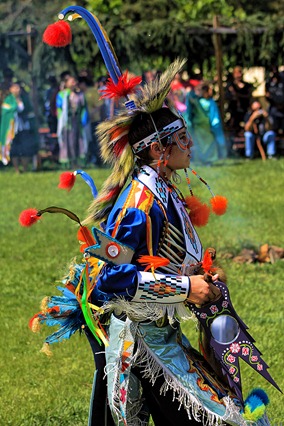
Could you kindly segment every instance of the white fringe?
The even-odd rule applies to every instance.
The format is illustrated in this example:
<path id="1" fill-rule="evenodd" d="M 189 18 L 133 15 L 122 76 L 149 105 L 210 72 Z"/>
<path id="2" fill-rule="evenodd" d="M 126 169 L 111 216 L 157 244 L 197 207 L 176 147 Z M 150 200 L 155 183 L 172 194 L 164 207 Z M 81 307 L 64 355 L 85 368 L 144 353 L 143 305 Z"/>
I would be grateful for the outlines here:
<path id="1" fill-rule="evenodd" d="M 139 336 L 137 339 L 138 346 L 134 363 L 137 365 L 147 364 L 143 372 L 143 376 L 149 380 L 153 385 L 158 377 L 163 376 L 164 382 L 160 390 L 160 394 L 164 394 L 170 389 L 173 393 L 173 401 L 177 400 L 181 406 L 183 406 L 188 413 L 189 419 L 193 419 L 199 422 L 204 426 L 219 426 L 222 424 L 220 416 L 206 409 L 194 395 L 195 390 L 186 388 L 179 382 L 165 366 L 160 364 L 158 359 L 154 353 L 145 343 Z M 226 412 L 223 418 L 224 421 L 227 420 L 234 422 L 230 424 L 241 426 L 247 426 L 248 424 L 243 418 L 238 409 L 229 397 L 225 397 L 223 400 L 226 407 Z"/>
<path id="2" fill-rule="evenodd" d="M 115 313 L 119 316 L 122 312 L 126 314 L 128 318 L 135 322 L 148 321 L 156 321 L 162 318 L 166 315 L 169 319 L 169 323 L 172 324 L 177 320 L 184 320 L 195 319 L 195 317 L 189 309 L 185 306 L 183 302 L 172 304 L 146 303 L 148 302 L 130 302 L 122 298 L 118 298 L 110 301 L 106 303 L 103 307 L 105 312 L 115 311 Z"/>
<path id="3" fill-rule="evenodd" d="M 114 380 L 114 384 L 110 406 L 111 412 L 116 425 L 125 425 L 123 417 L 120 410 L 120 384 L 119 377 L 121 369 L 121 357 L 117 357 L 117 362 L 107 364 L 105 368 L 105 375 L 109 374 L 112 370 L 115 371 Z M 143 421 L 137 417 L 141 410 L 143 405 L 143 401 L 141 398 L 137 399 L 130 399 L 131 391 L 131 387 L 129 386 L 128 396 L 126 408 L 126 417 L 125 419 L 127 426 L 148 426 L 148 421 Z"/>

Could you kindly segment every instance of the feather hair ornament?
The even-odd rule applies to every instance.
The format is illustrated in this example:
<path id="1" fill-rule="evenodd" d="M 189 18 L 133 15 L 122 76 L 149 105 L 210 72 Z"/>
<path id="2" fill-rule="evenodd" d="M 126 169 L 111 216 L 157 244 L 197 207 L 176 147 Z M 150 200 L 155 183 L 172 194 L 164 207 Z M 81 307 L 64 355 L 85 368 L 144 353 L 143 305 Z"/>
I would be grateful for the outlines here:
<path id="1" fill-rule="evenodd" d="M 139 91 L 139 93 L 133 95 L 136 108 L 134 111 L 122 113 L 115 117 L 107 121 L 100 123 L 97 128 L 97 134 L 100 146 L 102 159 L 107 163 L 112 164 L 113 170 L 103 187 L 97 198 L 93 202 L 89 209 L 90 215 L 86 220 L 86 222 L 100 221 L 105 219 L 132 171 L 134 170 L 134 155 L 128 141 L 128 135 L 131 124 L 136 116 L 142 112 L 151 113 L 162 107 L 169 92 L 171 82 L 187 61 L 183 59 L 176 59 L 168 69 L 152 82 L 144 85 Z"/>
<path id="2" fill-rule="evenodd" d="M 69 14 L 68 19 L 70 22 L 78 18 L 82 18 L 86 21 L 90 28 L 96 40 L 98 45 L 107 69 L 109 73 L 112 80 L 116 83 L 121 75 L 121 69 L 115 52 L 106 32 L 105 31 L 97 17 L 84 8 L 80 6 L 70 6 L 61 11 L 58 16 L 61 21 Z"/>
<path id="3" fill-rule="evenodd" d="M 64 189 L 68 191 L 70 191 L 73 187 L 75 183 L 77 174 L 78 175 L 80 175 L 83 179 L 89 186 L 91 188 L 92 194 L 94 198 L 97 196 L 98 192 L 95 184 L 93 180 L 89 174 L 82 170 L 76 170 L 73 172 L 63 172 L 60 176 L 60 181 L 58 185 L 59 189 Z"/>
<path id="4" fill-rule="evenodd" d="M 19 223 L 22 225 L 20 226 L 29 227 L 36 223 L 41 217 L 37 209 L 31 208 L 30 208 L 21 212 L 19 216 Z"/>
<path id="5" fill-rule="evenodd" d="M 27 227 L 31 226 L 32 225 L 38 221 L 44 213 L 48 212 L 49 213 L 61 213 L 67 216 L 72 220 L 76 222 L 81 226 L 81 224 L 80 220 L 76 214 L 64 208 L 53 206 L 46 208 L 42 210 L 31 209 L 27 209 L 21 212 L 19 217 L 19 221 L 22 226 Z"/>
<path id="6" fill-rule="evenodd" d="M 55 23 L 48 26 L 44 32 L 42 38 L 43 42 L 53 47 L 65 47 L 71 43 L 72 39 L 72 34 L 70 26 L 68 22 L 64 21 L 59 21 Z"/>
<path id="7" fill-rule="evenodd" d="M 116 85 L 110 77 L 107 81 L 106 86 L 101 92 L 102 93 L 101 98 L 113 98 L 117 100 L 123 97 L 127 98 L 129 94 L 135 93 L 138 85 L 142 82 L 142 78 L 138 76 L 130 77 L 129 76 L 127 71 L 118 78 L 118 83 L 117 81 Z"/>
<path id="8" fill-rule="evenodd" d="M 170 86 L 172 81 L 177 73 L 181 71 L 186 62 L 186 59 L 177 58 L 159 77 L 141 87 L 141 92 L 138 97 L 135 101 L 136 108 L 141 112 L 145 112 L 150 114 L 159 109 L 162 108 L 166 98 L 170 90 Z"/>
<path id="9" fill-rule="evenodd" d="M 104 161 L 112 164 L 114 168 L 111 175 L 104 185 L 98 197 L 93 203 L 90 208 L 91 215 L 85 222 L 102 220 L 106 218 L 107 213 L 114 203 L 127 180 L 134 167 L 134 155 L 128 143 L 128 134 L 130 126 L 136 115 L 142 112 L 151 113 L 162 107 L 170 90 L 170 85 L 174 77 L 182 68 L 186 61 L 185 59 L 177 59 L 161 76 L 140 89 L 139 95 L 135 96 L 136 85 L 141 82 L 140 77 L 128 78 L 128 73 L 122 74 L 120 66 L 114 50 L 106 32 L 100 23 L 97 17 L 81 6 L 70 6 L 61 11 L 58 16 L 61 21 L 68 15 L 68 20 L 71 21 L 78 18 L 83 18 L 89 26 L 97 42 L 107 69 L 111 78 L 108 83 L 104 96 L 118 98 L 122 96 L 126 97 L 128 101 L 126 104 L 128 111 L 110 120 L 100 124 L 97 131 L 101 150 L 101 154 Z M 133 93 L 134 102 L 128 96 Z"/>

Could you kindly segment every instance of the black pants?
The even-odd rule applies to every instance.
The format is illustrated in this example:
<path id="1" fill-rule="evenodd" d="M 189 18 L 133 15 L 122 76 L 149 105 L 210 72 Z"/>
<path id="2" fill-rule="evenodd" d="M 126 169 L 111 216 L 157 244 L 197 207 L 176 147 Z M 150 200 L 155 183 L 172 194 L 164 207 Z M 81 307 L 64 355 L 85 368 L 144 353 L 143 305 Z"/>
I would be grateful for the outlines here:
<path id="1" fill-rule="evenodd" d="M 155 425 L 156 426 L 200 426 L 203 424 L 192 419 L 190 421 L 188 414 L 184 408 L 176 399 L 173 402 L 173 392 L 169 389 L 165 395 L 160 393 L 160 389 L 164 383 L 164 377 L 162 376 L 157 378 L 154 385 L 147 379 L 143 377 L 142 373 L 143 369 L 135 367 L 132 371 L 140 381 L 143 389 L 143 397 L 145 398 Z"/>
<path id="2" fill-rule="evenodd" d="M 84 330 L 92 349 L 94 357 L 96 372 L 96 380 L 93 386 L 92 395 L 90 404 L 89 417 L 89 426 L 115 426 L 109 407 L 107 403 L 107 384 L 106 377 L 104 377 L 104 368 L 106 364 L 104 352 L 104 346 L 101 347 L 88 328 L 86 327 Z"/>

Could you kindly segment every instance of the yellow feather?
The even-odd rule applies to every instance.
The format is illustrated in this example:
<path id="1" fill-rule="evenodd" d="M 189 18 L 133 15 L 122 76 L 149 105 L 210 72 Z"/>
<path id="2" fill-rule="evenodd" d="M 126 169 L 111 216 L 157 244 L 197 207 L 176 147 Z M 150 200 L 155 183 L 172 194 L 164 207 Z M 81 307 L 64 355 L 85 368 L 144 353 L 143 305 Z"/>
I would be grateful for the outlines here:
<path id="1" fill-rule="evenodd" d="M 49 357 L 53 355 L 51 350 L 50 349 L 50 345 L 48 343 L 44 343 L 40 351 L 40 352 L 45 354 Z"/>
<path id="2" fill-rule="evenodd" d="M 48 305 L 50 298 L 47 296 L 43 298 L 41 302 L 40 308 L 43 313 L 46 313 L 48 309 Z"/>
<path id="3" fill-rule="evenodd" d="M 37 317 L 33 319 L 31 328 L 32 332 L 36 333 L 39 332 L 41 327 L 40 326 L 40 319 Z"/>

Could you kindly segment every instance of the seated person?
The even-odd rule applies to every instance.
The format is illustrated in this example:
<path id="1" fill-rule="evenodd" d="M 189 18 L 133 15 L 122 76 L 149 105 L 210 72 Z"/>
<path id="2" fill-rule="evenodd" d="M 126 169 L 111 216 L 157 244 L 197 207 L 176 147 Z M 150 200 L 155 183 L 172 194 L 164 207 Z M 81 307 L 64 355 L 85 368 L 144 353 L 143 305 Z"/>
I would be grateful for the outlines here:
<path id="1" fill-rule="evenodd" d="M 277 133 L 284 133 L 284 80 L 279 72 L 277 67 L 274 65 L 269 79 L 266 83 L 266 98 L 269 103 L 269 114 L 272 120 L 273 124 L 273 130 Z"/>
<path id="2" fill-rule="evenodd" d="M 251 105 L 250 110 L 245 117 L 245 157 L 252 159 L 254 155 L 254 149 L 257 136 L 260 138 L 262 143 L 266 145 L 266 150 L 268 158 L 274 158 L 276 153 L 275 140 L 276 136 L 274 131 L 271 128 L 272 123 L 270 118 L 267 112 L 263 110 L 261 104 L 257 101 L 253 101 Z"/>

